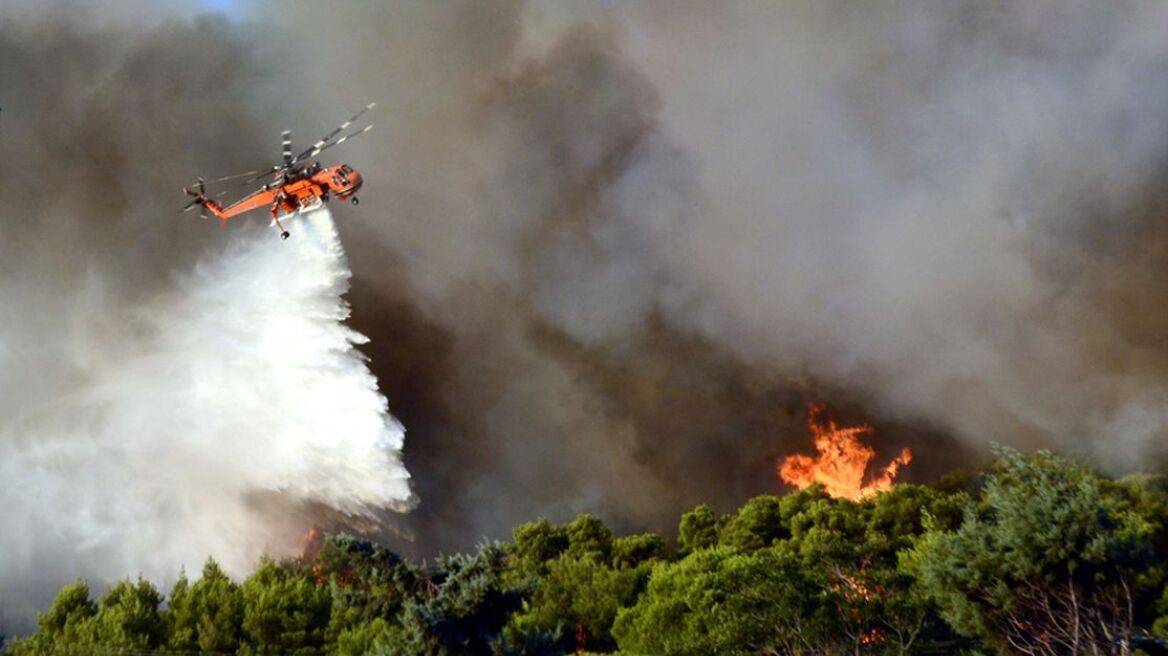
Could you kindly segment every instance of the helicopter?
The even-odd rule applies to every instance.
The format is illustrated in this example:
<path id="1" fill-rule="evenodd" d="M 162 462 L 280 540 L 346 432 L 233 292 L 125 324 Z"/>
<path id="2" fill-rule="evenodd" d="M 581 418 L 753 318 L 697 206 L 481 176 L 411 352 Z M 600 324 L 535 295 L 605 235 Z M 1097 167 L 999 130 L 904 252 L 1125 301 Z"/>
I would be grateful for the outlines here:
<path id="1" fill-rule="evenodd" d="M 274 224 L 283 240 L 291 236 L 281 222 L 280 218 L 317 209 L 332 196 L 341 200 L 347 200 L 354 205 L 360 204 L 356 194 L 363 184 L 362 175 L 347 164 L 324 167 L 318 162 L 307 163 L 318 154 L 372 129 L 372 124 L 333 140 L 377 104 L 371 102 L 355 115 L 296 156 L 292 154 L 291 131 L 282 132 L 283 161 L 270 167 L 214 179 L 209 184 L 222 183 L 247 177 L 243 184 L 250 184 L 271 176 L 271 180 L 246 196 L 225 206 L 207 196 L 207 181 L 199 177 L 193 189 L 184 187 L 182 192 L 194 198 L 178 212 L 184 213 L 199 205 L 201 218 L 208 219 L 208 212 L 219 218 L 222 224 L 235 217 L 253 210 L 268 207 Z M 218 193 L 216 197 L 226 194 L 229 189 Z"/>

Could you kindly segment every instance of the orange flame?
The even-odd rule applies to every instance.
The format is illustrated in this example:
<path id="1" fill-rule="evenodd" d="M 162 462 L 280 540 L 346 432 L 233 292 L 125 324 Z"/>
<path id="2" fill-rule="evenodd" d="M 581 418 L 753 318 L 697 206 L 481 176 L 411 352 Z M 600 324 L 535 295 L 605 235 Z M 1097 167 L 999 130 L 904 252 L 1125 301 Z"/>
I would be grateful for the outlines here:
<path id="1" fill-rule="evenodd" d="M 302 553 L 300 559 L 303 562 L 311 562 L 322 549 L 324 542 L 324 535 L 315 523 L 310 525 L 302 541 L 303 543 Z"/>
<path id="2" fill-rule="evenodd" d="M 325 578 L 320 569 L 320 565 L 316 559 L 324 544 L 324 535 L 315 523 L 310 526 L 303 539 L 303 546 L 301 555 L 297 561 L 301 564 L 309 567 L 317 584 L 322 586 L 325 582 Z"/>
<path id="3" fill-rule="evenodd" d="M 832 588 L 842 593 L 843 597 L 851 602 L 861 601 L 868 602 L 875 600 L 885 600 L 889 598 L 888 592 L 882 587 L 878 585 L 871 587 L 858 576 L 848 575 L 837 569 L 836 574 L 838 582 L 832 585 Z M 886 637 L 886 633 L 881 627 L 871 627 L 859 634 L 859 643 L 865 645 L 873 645 L 882 643 Z M 854 606 L 847 609 L 847 615 L 862 628 L 865 623 L 858 609 Z"/>
<path id="4" fill-rule="evenodd" d="M 793 455 L 785 458 L 778 469 L 782 481 L 801 489 L 815 483 L 822 485 L 829 496 L 857 501 L 890 490 L 901 466 L 909 464 L 912 458 L 911 450 L 906 448 L 865 485 L 864 480 L 868 465 L 875 455 L 874 449 L 860 441 L 858 437 L 872 433 L 872 427 L 865 425 L 839 428 L 830 418 L 824 422 L 819 419 L 823 408 L 813 404 L 809 408 L 808 425 L 813 435 L 817 456 Z"/>

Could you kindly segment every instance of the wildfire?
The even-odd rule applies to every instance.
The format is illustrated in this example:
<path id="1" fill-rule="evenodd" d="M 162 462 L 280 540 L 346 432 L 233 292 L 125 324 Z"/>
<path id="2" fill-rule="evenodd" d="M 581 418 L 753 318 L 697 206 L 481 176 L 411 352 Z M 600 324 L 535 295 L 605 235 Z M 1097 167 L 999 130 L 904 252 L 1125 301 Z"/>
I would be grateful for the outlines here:
<path id="1" fill-rule="evenodd" d="M 861 442 L 859 438 L 872 432 L 871 426 L 838 427 L 831 418 L 821 419 L 822 408 L 812 404 L 809 408 L 808 425 L 813 435 L 817 456 L 793 455 L 784 459 L 779 468 L 779 475 L 784 482 L 801 489 L 815 483 L 821 484 L 831 497 L 860 500 L 890 489 L 901 466 L 911 463 L 912 453 L 907 447 L 871 480 L 865 484 L 865 473 L 876 452 L 871 447 Z"/>
<path id="2" fill-rule="evenodd" d="M 317 561 L 317 556 L 323 547 L 324 541 L 324 535 L 316 524 L 311 524 L 303 539 L 303 547 L 301 555 L 298 560 L 300 564 L 309 566 L 318 585 L 323 585 L 326 578 L 320 569 L 320 565 Z"/>
<path id="3" fill-rule="evenodd" d="M 312 562 L 323 546 L 324 542 L 324 535 L 316 524 L 311 524 L 303 539 L 303 547 L 300 559 L 304 563 Z"/>

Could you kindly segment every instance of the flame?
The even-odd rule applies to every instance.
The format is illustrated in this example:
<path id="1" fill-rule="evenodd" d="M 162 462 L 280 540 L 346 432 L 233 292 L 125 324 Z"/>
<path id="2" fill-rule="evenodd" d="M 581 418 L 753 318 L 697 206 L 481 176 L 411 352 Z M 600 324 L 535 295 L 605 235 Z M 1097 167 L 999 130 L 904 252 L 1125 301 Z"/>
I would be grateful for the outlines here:
<path id="1" fill-rule="evenodd" d="M 303 538 L 303 547 L 300 560 L 304 562 L 311 562 L 322 549 L 324 542 L 324 535 L 316 524 L 312 523 Z"/>
<path id="2" fill-rule="evenodd" d="M 829 496 L 857 501 L 890 490 L 901 466 L 909 464 L 912 458 L 911 450 L 906 448 L 865 485 L 864 480 L 868 465 L 875 455 L 874 449 L 860 441 L 858 437 L 872 433 L 872 427 L 865 425 L 840 428 L 832 419 L 821 420 L 822 407 L 812 404 L 809 408 L 808 425 L 813 435 L 817 456 L 793 455 L 785 458 L 778 469 L 782 481 L 801 489 L 815 483 L 822 485 Z"/>
<path id="3" fill-rule="evenodd" d="M 325 582 L 325 576 L 321 573 L 320 564 L 317 560 L 317 556 L 323 547 L 324 541 L 324 535 L 314 522 L 310 526 L 303 539 L 303 547 L 301 555 L 298 560 L 299 564 L 304 565 L 309 567 L 317 584 L 322 586 Z"/>
<path id="4" fill-rule="evenodd" d="M 575 622 L 575 654 L 584 654 L 586 650 L 587 635 L 584 625 L 580 622 Z"/>
<path id="5" fill-rule="evenodd" d="M 886 600 L 891 596 L 886 589 L 878 585 L 870 586 L 861 578 L 864 568 L 862 564 L 858 575 L 845 574 L 837 568 L 835 571 L 837 579 L 836 583 L 832 584 L 832 588 L 838 592 L 842 593 L 843 597 L 850 602 L 868 602 Z M 862 631 L 865 621 L 856 607 L 852 606 L 847 609 L 847 614 L 857 625 L 862 630 L 859 636 L 859 642 L 863 645 L 875 645 L 884 642 L 887 636 L 886 631 L 879 627 L 872 627 Z"/>

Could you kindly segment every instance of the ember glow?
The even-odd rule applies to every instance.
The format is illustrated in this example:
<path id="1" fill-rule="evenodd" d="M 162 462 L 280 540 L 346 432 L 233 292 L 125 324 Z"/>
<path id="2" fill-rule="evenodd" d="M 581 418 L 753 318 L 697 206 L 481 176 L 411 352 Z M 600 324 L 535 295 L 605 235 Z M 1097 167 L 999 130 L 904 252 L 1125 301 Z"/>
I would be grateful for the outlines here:
<path id="1" fill-rule="evenodd" d="M 809 409 L 808 425 L 814 437 L 817 456 L 793 455 L 785 458 L 779 468 L 779 475 L 784 482 L 801 489 L 816 483 L 821 484 L 831 497 L 860 500 L 890 489 L 901 466 L 909 464 L 912 458 L 911 450 L 906 448 L 873 478 L 865 484 L 865 476 L 869 464 L 875 455 L 874 449 L 860 441 L 860 437 L 872 433 L 871 426 L 838 427 L 831 418 L 822 418 L 822 407 L 812 405 Z"/>

